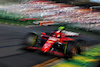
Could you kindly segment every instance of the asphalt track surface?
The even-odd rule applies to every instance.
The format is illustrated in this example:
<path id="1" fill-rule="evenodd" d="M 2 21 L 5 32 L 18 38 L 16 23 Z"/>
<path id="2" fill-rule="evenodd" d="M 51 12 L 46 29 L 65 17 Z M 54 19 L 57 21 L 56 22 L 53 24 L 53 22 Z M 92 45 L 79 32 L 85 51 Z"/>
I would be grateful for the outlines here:
<path id="1" fill-rule="evenodd" d="M 18 26 L 13 26 L 0 24 L 0 67 L 29 67 L 33 66 L 37 64 L 39 64 L 45 61 L 49 60 L 53 58 L 55 58 L 55 56 L 53 55 L 45 55 L 39 54 L 41 53 L 37 51 L 35 52 L 31 52 L 25 51 L 21 49 L 21 45 L 20 44 L 22 39 L 28 32 L 32 32 L 34 31 L 40 35 L 40 32 L 49 32 L 57 28 L 58 27 L 48 26 L 50 27 L 44 26 L 36 26 L 27 28 Z M 99 35 L 89 34 L 84 33 L 82 38 L 88 41 L 89 42 L 88 46 L 91 46 L 100 42 L 100 37 Z"/>

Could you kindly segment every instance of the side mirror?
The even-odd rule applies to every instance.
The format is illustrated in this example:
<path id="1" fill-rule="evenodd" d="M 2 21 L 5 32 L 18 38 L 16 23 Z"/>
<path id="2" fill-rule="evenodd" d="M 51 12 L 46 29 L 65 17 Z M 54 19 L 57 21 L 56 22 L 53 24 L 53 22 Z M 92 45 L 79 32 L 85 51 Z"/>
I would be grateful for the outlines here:
<path id="1" fill-rule="evenodd" d="M 46 33 L 42 32 L 41 33 L 42 35 L 46 35 Z"/>

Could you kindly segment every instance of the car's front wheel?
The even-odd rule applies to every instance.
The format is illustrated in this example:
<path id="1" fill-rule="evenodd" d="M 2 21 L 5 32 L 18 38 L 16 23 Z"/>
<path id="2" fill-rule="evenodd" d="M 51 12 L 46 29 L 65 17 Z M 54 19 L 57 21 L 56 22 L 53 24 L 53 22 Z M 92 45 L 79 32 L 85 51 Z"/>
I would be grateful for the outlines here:
<path id="1" fill-rule="evenodd" d="M 24 39 L 23 47 L 28 47 L 36 45 L 38 38 L 38 36 L 36 34 L 32 33 L 31 33 L 27 35 Z"/>

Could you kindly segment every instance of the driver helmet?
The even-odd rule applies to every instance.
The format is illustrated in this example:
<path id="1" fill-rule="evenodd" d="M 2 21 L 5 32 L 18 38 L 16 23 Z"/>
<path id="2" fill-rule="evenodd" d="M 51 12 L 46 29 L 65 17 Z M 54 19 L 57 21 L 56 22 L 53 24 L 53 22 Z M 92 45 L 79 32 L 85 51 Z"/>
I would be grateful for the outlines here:
<path id="1" fill-rule="evenodd" d="M 65 27 L 64 26 L 60 26 L 56 32 L 57 33 L 57 37 L 60 38 L 61 37 L 60 34 L 61 36 L 61 31 L 65 29 Z"/>
<path id="2" fill-rule="evenodd" d="M 60 30 L 64 30 L 66 28 L 63 26 L 61 26 L 57 29 Z"/>

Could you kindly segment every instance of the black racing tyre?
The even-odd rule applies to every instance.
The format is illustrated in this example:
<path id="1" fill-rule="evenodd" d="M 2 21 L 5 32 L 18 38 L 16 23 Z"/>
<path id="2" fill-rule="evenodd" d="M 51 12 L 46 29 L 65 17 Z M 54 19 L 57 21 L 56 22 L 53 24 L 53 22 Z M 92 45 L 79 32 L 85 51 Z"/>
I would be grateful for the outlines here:
<path id="1" fill-rule="evenodd" d="M 36 45 L 38 38 L 38 36 L 36 34 L 32 33 L 31 33 L 27 35 L 24 40 L 24 44 L 23 47 L 28 47 Z"/>
<path id="2" fill-rule="evenodd" d="M 77 40 L 76 43 L 77 46 L 80 47 L 81 52 L 85 51 L 87 47 L 87 42 L 84 40 Z"/>
<path id="3" fill-rule="evenodd" d="M 80 46 L 77 46 L 75 41 L 69 41 L 67 45 L 66 54 L 68 58 L 71 58 L 76 55 L 81 53 L 81 51 Z"/>

